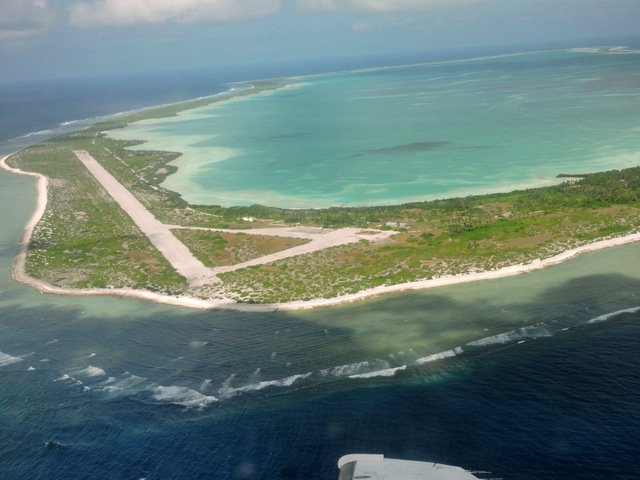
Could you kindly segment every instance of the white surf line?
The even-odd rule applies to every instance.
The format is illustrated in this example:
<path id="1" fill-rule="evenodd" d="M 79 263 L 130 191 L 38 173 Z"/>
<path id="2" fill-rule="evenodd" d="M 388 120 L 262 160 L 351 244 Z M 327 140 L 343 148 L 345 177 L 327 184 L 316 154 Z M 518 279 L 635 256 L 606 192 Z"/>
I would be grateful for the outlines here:
<path id="1" fill-rule="evenodd" d="M 149 239 L 154 246 L 160 251 L 178 273 L 184 276 L 191 286 L 198 286 L 219 281 L 212 271 L 199 261 L 182 242 L 177 239 L 168 226 L 158 221 L 138 200 L 86 151 L 82 150 L 75 150 L 74 154 L 97 180 L 107 192 L 119 205 Z"/>

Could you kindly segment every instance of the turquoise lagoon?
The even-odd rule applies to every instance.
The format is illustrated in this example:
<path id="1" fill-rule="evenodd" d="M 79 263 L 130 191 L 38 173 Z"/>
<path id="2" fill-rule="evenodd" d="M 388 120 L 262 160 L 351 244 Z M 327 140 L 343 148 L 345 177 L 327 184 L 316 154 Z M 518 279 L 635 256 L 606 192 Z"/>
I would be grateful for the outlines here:
<path id="1" fill-rule="evenodd" d="M 558 174 L 587 172 L 638 165 L 640 156 L 640 53 L 577 49 L 538 52 L 426 64 L 371 69 L 283 79 L 282 88 L 186 111 L 175 117 L 142 121 L 111 133 L 115 138 L 147 140 L 134 148 L 182 152 L 175 162 L 179 171 L 168 178 L 163 186 L 179 192 L 191 203 L 233 205 L 262 204 L 284 207 L 315 207 L 384 204 L 506 190 L 554 183 Z"/>

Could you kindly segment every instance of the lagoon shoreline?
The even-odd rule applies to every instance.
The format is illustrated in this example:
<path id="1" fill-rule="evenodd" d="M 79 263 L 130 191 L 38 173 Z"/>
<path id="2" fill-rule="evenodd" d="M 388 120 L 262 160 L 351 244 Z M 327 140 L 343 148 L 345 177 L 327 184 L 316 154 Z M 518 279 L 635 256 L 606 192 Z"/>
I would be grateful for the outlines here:
<path id="1" fill-rule="evenodd" d="M 12 277 L 18 282 L 32 287 L 42 293 L 75 296 L 88 296 L 103 295 L 127 297 L 176 306 L 205 310 L 211 309 L 250 312 L 293 311 L 335 306 L 359 301 L 386 294 L 448 286 L 485 280 L 492 280 L 524 274 L 562 263 L 587 253 L 640 241 L 640 232 L 601 240 L 578 247 L 544 259 L 538 259 L 526 264 L 518 264 L 493 270 L 440 277 L 393 285 L 384 285 L 337 297 L 264 304 L 239 303 L 229 298 L 209 300 L 186 296 L 169 295 L 151 291 L 126 288 L 101 288 L 79 289 L 57 287 L 45 281 L 31 277 L 26 272 L 26 258 L 28 246 L 36 226 L 46 211 L 49 181 L 47 177 L 38 173 L 24 171 L 10 166 L 5 162 L 14 154 L 9 154 L 0 159 L 0 167 L 10 173 L 35 177 L 37 181 L 37 205 L 25 228 L 12 270 Z"/>

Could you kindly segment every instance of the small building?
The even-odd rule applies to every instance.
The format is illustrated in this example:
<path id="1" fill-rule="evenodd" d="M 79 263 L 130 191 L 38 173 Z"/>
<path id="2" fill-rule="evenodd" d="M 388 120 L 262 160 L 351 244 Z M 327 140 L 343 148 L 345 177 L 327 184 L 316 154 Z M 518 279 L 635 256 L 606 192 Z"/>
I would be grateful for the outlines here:
<path id="1" fill-rule="evenodd" d="M 395 221 L 385 222 L 385 226 L 392 228 L 404 229 L 408 228 L 408 224 L 403 222 Z"/>

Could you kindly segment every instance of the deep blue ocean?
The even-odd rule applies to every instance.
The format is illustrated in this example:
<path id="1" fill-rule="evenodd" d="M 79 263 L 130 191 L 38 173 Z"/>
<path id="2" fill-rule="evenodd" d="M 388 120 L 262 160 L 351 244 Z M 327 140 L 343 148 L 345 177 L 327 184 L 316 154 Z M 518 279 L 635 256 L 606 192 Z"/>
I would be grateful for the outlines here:
<path id="1" fill-rule="evenodd" d="M 194 311 L 120 298 L 76 298 L 42 295 L 11 280 L 10 269 L 23 228 L 35 205 L 35 185 L 31 179 L 0 172 L 0 286 L 0 479 L 336 479 L 336 459 L 347 453 L 382 453 L 389 457 L 448 463 L 507 479 L 640 479 L 640 248 L 638 244 L 597 252 L 549 269 L 514 278 L 387 296 L 342 307 L 303 312 L 258 314 Z M 217 75 L 201 72 L 169 77 L 146 89 L 150 78 L 0 87 L 2 152 L 47 136 L 28 133 L 59 128 L 60 123 L 213 93 L 226 89 L 228 82 L 276 75 L 232 71 Z"/>

